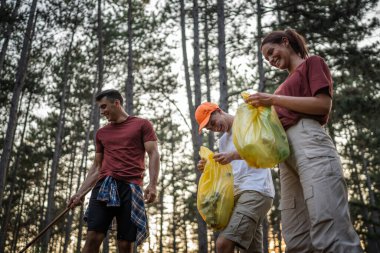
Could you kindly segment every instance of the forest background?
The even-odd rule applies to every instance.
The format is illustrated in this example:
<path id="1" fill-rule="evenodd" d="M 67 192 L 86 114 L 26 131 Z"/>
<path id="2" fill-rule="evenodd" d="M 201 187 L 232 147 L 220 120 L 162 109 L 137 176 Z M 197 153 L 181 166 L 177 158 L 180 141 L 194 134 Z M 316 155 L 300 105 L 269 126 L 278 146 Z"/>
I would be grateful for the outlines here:
<path id="1" fill-rule="evenodd" d="M 99 119 L 99 112 L 94 103 L 94 93 L 106 88 L 118 88 L 126 98 L 126 109 L 129 114 L 141 116 L 152 121 L 160 141 L 161 165 L 157 202 L 147 207 L 151 236 L 136 252 L 214 252 L 216 234 L 206 226 L 197 213 L 196 204 L 197 181 L 200 175 L 195 166 L 199 158 L 198 151 L 201 144 L 216 150 L 218 137 L 210 133 L 198 135 L 193 109 L 205 100 L 217 102 L 224 110 L 234 114 L 238 104 L 242 102 L 239 93 L 246 90 L 272 92 L 288 74 L 271 68 L 263 59 L 259 49 L 260 40 L 267 32 L 278 29 L 293 28 L 305 36 L 309 43 L 310 53 L 322 56 L 330 67 L 334 81 L 334 101 L 329 124 L 325 127 L 332 137 L 340 154 L 347 183 L 352 221 L 366 252 L 380 252 L 380 121 L 379 113 L 380 105 L 380 9 L 378 0 L 244 0 L 225 1 L 179 0 L 142 1 L 134 0 L 0 0 L 0 153 L 0 252 L 17 252 L 66 207 L 66 200 L 78 189 L 94 156 L 94 132 L 107 122 Z M 84 242 L 86 226 L 83 220 L 85 205 L 70 212 L 30 248 L 30 252 L 79 252 Z M 272 169 L 276 192 L 273 206 L 264 224 L 264 252 L 284 252 L 285 246 L 281 233 L 279 206 L 280 194 L 277 168 Z M 102 247 L 102 252 L 116 252 L 115 231 L 111 230 Z"/>

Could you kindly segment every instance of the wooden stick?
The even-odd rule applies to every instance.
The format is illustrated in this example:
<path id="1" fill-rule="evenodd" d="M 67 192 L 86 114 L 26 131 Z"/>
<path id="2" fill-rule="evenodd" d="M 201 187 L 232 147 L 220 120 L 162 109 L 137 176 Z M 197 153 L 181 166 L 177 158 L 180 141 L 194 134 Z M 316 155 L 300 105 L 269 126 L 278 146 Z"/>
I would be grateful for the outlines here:
<path id="1" fill-rule="evenodd" d="M 45 232 L 59 220 L 72 208 L 68 207 L 63 211 L 51 222 L 30 242 L 20 251 L 19 252 L 19 253 L 23 253 L 24 252 L 33 244 L 42 236 Z M 84 193 L 80 196 L 80 200 L 81 199 L 93 188 L 90 188 Z"/>

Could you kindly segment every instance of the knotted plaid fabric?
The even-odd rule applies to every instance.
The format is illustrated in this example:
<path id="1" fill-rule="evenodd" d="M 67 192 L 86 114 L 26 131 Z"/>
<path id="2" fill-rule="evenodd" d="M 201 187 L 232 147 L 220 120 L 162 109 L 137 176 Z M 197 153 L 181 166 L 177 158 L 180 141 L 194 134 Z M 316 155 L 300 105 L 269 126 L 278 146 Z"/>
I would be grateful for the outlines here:
<path id="1" fill-rule="evenodd" d="M 147 217 L 145 211 L 144 203 L 143 194 L 141 187 L 137 185 L 133 184 L 129 184 L 132 193 L 131 196 L 131 221 L 136 225 L 137 229 L 136 241 L 137 247 L 147 238 L 149 234 L 148 230 Z M 111 176 L 107 176 L 103 182 L 100 188 L 98 193 L 97 200 L 107 202 L 107 206 L 120 206 L 120 200 L 117 189 L 117 184 L 115 180 Z"/>
<path id="2" fill-rule="evenodd" d="M 117 189 L 117 184 L 115 180 L 110 176 L 107 176 L 103 182 L 100 188 L 98 193 L 97 200 L 106 202 L 108 207 L 109 206 L 116 206 L 114 207 L 120 206 L 120 201 Z"/>
<path id="3" fill-rule="evenodd" d="M 136 242 L 137 246 L 141 244 L 149 235 L 147 220 L 147 217 L 145 211 L 144 203 L 143 194 L 142 190 L 140 186 L 134 184 L 130 184 L 130 185 L 132 192 L 132 205 L 131 218 L 132 222 L 136 225 L 137 229 Z"/>

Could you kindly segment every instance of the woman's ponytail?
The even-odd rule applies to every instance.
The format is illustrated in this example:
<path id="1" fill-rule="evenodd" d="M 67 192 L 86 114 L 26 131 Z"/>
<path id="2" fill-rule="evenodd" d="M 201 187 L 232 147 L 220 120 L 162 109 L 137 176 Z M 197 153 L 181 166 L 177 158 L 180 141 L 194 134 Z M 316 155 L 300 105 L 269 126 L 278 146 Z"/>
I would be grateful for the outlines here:
<path id="1" fill-rule="evenodd" d="M 295 30 L 291 29 L 287 29 L 283 32 L 286 34 L 290 44 L 295 52 L 300 55 L 302 59 L 303 59 L 307 58 L 308 54 L 308 51 L 306 42 L 304 37 L 296 32 Z"/>

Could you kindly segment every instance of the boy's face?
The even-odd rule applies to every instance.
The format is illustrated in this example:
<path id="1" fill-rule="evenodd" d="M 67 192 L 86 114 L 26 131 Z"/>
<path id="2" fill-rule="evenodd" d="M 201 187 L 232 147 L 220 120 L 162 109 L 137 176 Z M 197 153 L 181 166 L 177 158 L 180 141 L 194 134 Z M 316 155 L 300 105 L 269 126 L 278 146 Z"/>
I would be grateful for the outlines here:
<path id="1" fill-rule="evenodd" d="M 228 132 L 231 126 L 230 127 L 227 121 L 219 111 L 214 111 L 211 115 L 209 120 L 206 126 L 204 127 L 208 130 L 215 132 Z"/>

